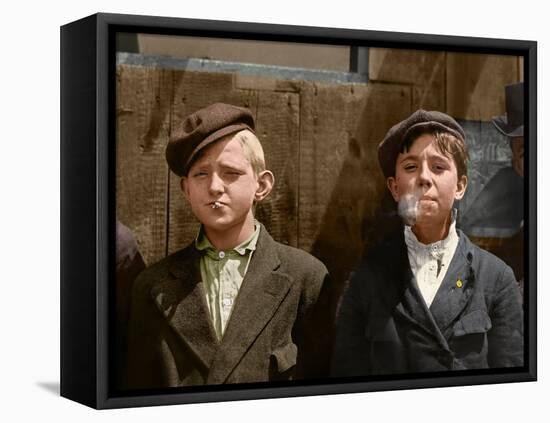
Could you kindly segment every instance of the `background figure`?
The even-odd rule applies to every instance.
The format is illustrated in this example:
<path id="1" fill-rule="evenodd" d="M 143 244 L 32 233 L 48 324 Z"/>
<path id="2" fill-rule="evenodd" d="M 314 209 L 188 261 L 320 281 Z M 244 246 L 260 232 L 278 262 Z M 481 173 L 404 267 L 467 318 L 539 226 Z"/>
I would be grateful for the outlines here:
<path id="1" fill-rule="evenodd" d="M 117 379 L 119 383 L 122 379 L 125 367 L 124 362 L 126 354 L 127 340 L 127 331 L 131 294 L 134 280 L 145 267 L 145 263 L 139 250 L 133 234 L 131 230 L 119 221 L 117 219 L 116 226 L 116 330 L 115 334 L 116 344 L 116 361 Z"/>
<path id="2" fill-rule="evenodd" d="M 524 155 L 523 82 L 506 86 L 505 92 L 506 100 L 506 115 L 493 118 L 493 123 L 497 130 L 509 138 L 509 142 L 512 153 L 512 160 L 511 165 L 498 171 L 487 184 L 464 215 L 461 222 L 461 228 L 475 243 L 497 255 L 511 266 L 523 292 L 523 226 L 524 212 L 523 191 Z"/>

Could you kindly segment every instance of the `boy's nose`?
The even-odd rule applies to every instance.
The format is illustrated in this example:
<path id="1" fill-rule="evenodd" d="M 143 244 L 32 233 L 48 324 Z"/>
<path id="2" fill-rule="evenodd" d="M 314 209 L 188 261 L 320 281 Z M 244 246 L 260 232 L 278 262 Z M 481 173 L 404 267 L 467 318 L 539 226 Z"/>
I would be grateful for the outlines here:
<path id="1" fill-rule="evenodd" d="M 218 174 L 214 172 L 210 180 L 209 187 L 209 192 L 212 194 L 217 194 L 223 192 L 224 188 L 224 184 L 222 179 L 218 176 Z"/>
<path id="2" fill-rule="evenodd" d="M 422 165 L 421 167 L 420 165 L 419 181 L 419 185 L 422 186 L 426 186 L 430 187 L 432 184 L 432 174 L 429 168 L 430 167 L 426 165 Z"/>

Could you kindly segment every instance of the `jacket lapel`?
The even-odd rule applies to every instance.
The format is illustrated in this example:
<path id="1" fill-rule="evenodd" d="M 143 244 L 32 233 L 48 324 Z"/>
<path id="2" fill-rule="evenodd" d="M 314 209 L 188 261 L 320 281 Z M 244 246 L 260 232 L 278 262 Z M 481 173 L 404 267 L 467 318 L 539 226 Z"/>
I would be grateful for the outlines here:
<path id="1" fill-rule="evenodd" d="M 273 316 L 290 289 L 292 279 L 289 275 L 279 272 L 280 261 L 277 255 L 275 243 L 262 225 L 260 232 L 257 248 L 253 254 L 249 268 L 246 274 L 237 297 L 218 352 L 212 364 L 207 383 L 212 384 L 224 383 L 243 356 Z"/>
<path id="2" fill-rule="evenodd" d="M 437 292 L 430 308 L 433 317 L 441 331 L 445 332 L 449 326 L 465 308 L 468 303 L 473 291 L 473 286 L 475 279 L 471 265 L 473 254 L 471 245 L 463 234 L 459 232 L 460 239 L 454 256 L 449 266 L 449 268 L 441 285 Z"/>
<path id="3" fill-rule="evenodd" d="M 394 270 L 393 276 L 395 280 L 394 286 L 399 290 L 393 294 L 397 299 L 395 310 L 396 318 L 404 320 L 422 330 L 430 336 L 435 338 L 445 349 L 447 344 L 428 308 L 423 298 L 411 269 L 407 249 L 404 238 L 403 230 L 401 230 L 397 239 L 397 247 L 393 250 L 397 252 L 396 261 L 391 263 Z"/>
<path id="4" fill-rule="evenodd" d="M 395 310 L 396 317 L 406 320 L 406 321 L 422 328 L 426 331 L 429 331 L 429 322 L 426 315 L 425 306 L 422 299 L 419 294 L 411 269 L 408 258 L 407 251 L 403 236 L 403 230 L 400 230 L 392 240 L 391 245 L 382 249 L 386 251 L 395 251 L 394 257 L 384 257 L 384 272 L 388 272 L 391 280 L 383 280 L 379 290 L 386 305 L 389 310 Z"/>
<path id="5" fill-rule="evenodd" d="M 157 285 L 152 289 L 151 294 L 155 303 L 166 319 L 167 323 L 180 337 L 206 368 L 210 367 L 218 346 L 218 342 L 209 317 L 203 285 L 200 278 L 199 261 L 199 256 L 194 248 L 190 248 L 187 255 L 174 263 L 170 269 L 172 273 L 177 279 L 169 279 Z"/>

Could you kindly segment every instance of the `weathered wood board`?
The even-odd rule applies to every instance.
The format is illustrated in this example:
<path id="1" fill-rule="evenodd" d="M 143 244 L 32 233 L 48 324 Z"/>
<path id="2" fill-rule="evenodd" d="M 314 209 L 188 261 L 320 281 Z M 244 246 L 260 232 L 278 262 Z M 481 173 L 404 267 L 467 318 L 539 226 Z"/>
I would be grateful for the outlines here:
<path id="1" fill-rule="evenodd" d="M 122 66 L 117 67 L 117 98 L 116 109 L 117 113 L 116 130 L 117 137 L 116 156 L 116 179 L 117 219 L 132 229 L 143 257 L 148 265 L 156 261 L 166 253 L 167 230 L 166 232 L 168 170 L 164 155 L 164 149 L 169 137 L 172 88 L 172 71 L 133 66 Z"/>
<path id="2" fill-rule="evenodd" d="M 374 81 L 408 85 L 412 87 L 411 110 L 422 108 L 428 110 L 445 110 L 445 88 L 446 52 L 440 52 L 415 50 L 376 48 L 369 48 L 369 80 Z"/>
<path id="3" fill-rule="evenodd" d="M 503 114 L 505 109 L 505 86 L 519 81 L 519 59 L 515 56 L 507 56 L 464 53 L 448 53 L 446 68 L 447 79 L 446 88 L 446 112 L 457 119 L 480 121 L 490 121 L 492 117 Z"/>
<path id="4" fill-rule="evenodd" d="M 375 214 L 385 190 L 385 183 L 378 164 L 377 147 L 388 128 L 409 114 L 411 91 L 406 86 L 373 83 L 366 86 L 350 86 L 347 90 L 326 86 L 314 86 L 302 92 L 302 104 L 307 105 L 302 112 L 301 138 L 300 229 L 300 248 L 311 251 L 322 260 L 333 274 L 335 280 L 345 279 L 366 244 L 363 228 L 364 221 Z"/>

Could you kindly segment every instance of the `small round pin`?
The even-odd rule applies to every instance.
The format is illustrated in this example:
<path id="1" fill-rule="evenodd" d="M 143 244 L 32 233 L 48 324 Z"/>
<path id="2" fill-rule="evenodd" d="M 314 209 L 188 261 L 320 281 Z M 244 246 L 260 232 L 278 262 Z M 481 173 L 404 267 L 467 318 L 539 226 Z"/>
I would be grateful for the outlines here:
<path id="1" fill-rule="evenodd" d="M 463 284 L 463 283 L 460 279 L 458 280 L 457 280 L 456 284 L 457 288 L 462 288 Z"/>

